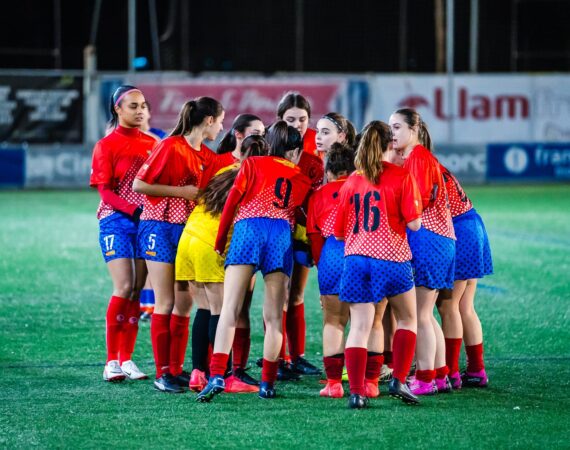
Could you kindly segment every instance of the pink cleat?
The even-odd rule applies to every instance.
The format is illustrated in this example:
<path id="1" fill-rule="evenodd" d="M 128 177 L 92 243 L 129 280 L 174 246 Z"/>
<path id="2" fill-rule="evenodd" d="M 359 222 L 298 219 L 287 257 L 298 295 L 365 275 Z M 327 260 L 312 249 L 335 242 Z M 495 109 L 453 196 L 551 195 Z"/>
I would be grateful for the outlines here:
<path id="1" fill-rule="evenodd" d="M 456 371 L 456 373 L 450 375 L 449 378 L 453 390 L 460 390 L 462 386 L 462 382 L 460 373 Z"/>
<path id="2" fill-rule="evenodd" d="M 225 393 L 250 393 L 255 392 L 255 393 L 259 392 L 259 386 L 251 385 L 244 382 L 235 376 L 231 374 L 225 381 Z"/>
<path id="3" fill-rule="evenodd" d="M 342 398 L 344 396 L 344 392 L 342 384 L 340 381 L 334 381 L 328 380 L 324 388 L 320 391 L 319 395 L 322 397 L 338 398 Z"/>
<path id="4" fill-rule="evenodd" d="M 449 378 L 448 376 L 443 377 L 445 378 L 437 379 L 436 377 L 435 383 L 437 388 L 437 392 L 440 393 L 448 393 L 452 392 L 453 388 Z"/>
<path id="5" fill-rule="evenodd" d="M 433 395 L 437 393 L 437 389 L 435 381 L 428 382 L 424 382 L 415 378 L 414 380 L 409 386 L 411 392 L 415 395 Z"/>
<path id="6" fill-rule="evenodd" d="M 379 382 L 366 379 L 365 380 L 365 387 L 366 397 L 371 398 L 376 398 L 380 396 L 380 392 L 379 390 L 378 383 Z"/>
<path id="7" fill-rule="evenodd" d="M 191 374 L 189 384 L 189 389 L 196 392 L 201 392 L 205 387 L 208 382 L 204 372 L 198 369 L 194 369 Z"/>

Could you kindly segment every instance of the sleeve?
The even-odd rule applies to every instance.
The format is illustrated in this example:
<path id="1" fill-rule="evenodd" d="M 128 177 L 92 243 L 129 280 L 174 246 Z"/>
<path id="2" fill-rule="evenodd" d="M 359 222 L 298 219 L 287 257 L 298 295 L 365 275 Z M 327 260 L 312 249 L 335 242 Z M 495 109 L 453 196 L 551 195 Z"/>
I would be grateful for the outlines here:
<path id="1" fill-rule="evenodd" d="M 149 184 L 169 184 L 168 177 L 168 165 L 177 164 L 174 160 L 175 156 L 171 150 L 171 146 L 165 141 L 163 141 L 157 145 L 140 169 L 135 177 Z M 156 182 L 160 179 L 160 183 Z"/>
<path id="2" fill-rule="evenodd" d="M 337 210 L 336 215 L 334 227 L 334 236 L 338 239 L 345 239 L 345 233 L 347 217 L 347 212 L 349 191 L 348 182 L 346 182 L 344 186 L 340 189 L 339 194 L 339 201 Z"/>
<path id="3" fill-rule="evenodd" d="M 234 184 L 228 195 L 221 217 L 215 244 L 215 250 L 222 255 L 225 252 L 228 234 L 232 224 L 235 213 L 243 195 Z"/>
<path id="4" fill-rule="evenodd" d="M 411 157 L 406 160 L 404 167 L 411 173 L 415 180 L 419 189 L 423 209 L 427 208 L 430 204 L 434 188 L 434 185 L 430 168 L 426 161 L 420 157 Z"/>
<path id="5" fill-rule="evenodd" d="M 129 202 L 118 195 L 107 185 L 103 184 L 99 184 L 98 189 L 100 196 L 103 202 L 109 205 L 116 210 L 132 216 L 134 215 L 136 211 L 140 206 Z"/>
<path id="6" fill-rule="evenodd" d="M 320 257 L 325 240 L 320 233 L 308 233 L 308 237 L 310 241 L 311 253 L 313 259 L 318 266 L 318 262 L 319 264 Z"/>
<path id="7" fill-rule="evenodd" d="M 113 182 L 113 171 L 112 156 L 110 150 L 100 142 L 95 145 L 93 152 L 91 173 L 90 180 L 90 186 L 94 187 L 101 184 L 112 186 Z"/>
<path id="8" fill-rule="evenodd" d="M 306 226 L 307 230 L 307 234 L 314 233 L 321 233 L 317 226 L 317 221 L 316 204 L 320 196 L 320 191 L 317 191 L 310 197 L 308 202 L 307 221 Z"/>
<path id="9" fill-rule="evenodd" d="M 408 223 L 420 217 L 422 213 L 422 199 L 416 182 L 414 178 L 411 174 L 407 174 L 404 178 L 402 188 L 401 211 L 406 223 Z"/>

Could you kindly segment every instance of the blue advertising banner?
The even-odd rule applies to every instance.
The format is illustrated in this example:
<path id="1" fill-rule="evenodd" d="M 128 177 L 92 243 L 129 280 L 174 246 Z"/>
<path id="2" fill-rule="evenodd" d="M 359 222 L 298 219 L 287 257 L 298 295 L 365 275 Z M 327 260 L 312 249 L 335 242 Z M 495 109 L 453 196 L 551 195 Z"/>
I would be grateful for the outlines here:
<path id="1" fill-rule="evenodd" d="M 570 142 L 568 143 L 523 143 L 501 144 L 488 144 L 487 149 L 487 180 L 496 180 L 561 181 L 570 180 Z"/>
<path id="2" fill-rule="evenodd" d="M 0 151 L 0 187 L 23 187 L 25 176 L 25 152 L 23 148 L 2 148 Z"/>

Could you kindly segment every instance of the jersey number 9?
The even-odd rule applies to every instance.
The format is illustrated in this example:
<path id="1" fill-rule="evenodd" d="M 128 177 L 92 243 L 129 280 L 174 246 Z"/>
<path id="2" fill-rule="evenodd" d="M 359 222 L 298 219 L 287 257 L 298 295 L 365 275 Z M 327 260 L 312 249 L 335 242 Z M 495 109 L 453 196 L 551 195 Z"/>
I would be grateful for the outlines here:
<path id="1" fill-rule="evenodd" d="M 276 180 L 275 191 L 275 195 L 277 199 L 281 201 L 280 203 L 274 201 L 273 204 L 276 208 L 283 209 L 287 208 L 289 204 L 290 197 L 292 189 L 292 183 L 289 179 L 283 178 L 279 178 Z"/>

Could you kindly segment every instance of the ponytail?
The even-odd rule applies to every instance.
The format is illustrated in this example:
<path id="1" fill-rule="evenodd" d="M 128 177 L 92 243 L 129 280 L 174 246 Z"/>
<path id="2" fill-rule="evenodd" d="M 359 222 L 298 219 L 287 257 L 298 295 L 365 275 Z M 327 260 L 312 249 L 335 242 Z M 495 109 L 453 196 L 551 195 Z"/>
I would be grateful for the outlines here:
<path id="1" fill-rule="evenodd" d="M 193 128 L 203 123 L 204 119 L 210 116 L 215 119 L 221 115 L 223 111 L 222 105 L 216 100 L 209 97 L 199 97 L 199 98 L 186 102 L 183 106 L 179 114 L 176 125 L 169 135 L 172 136 L 184 136 L 190 134 Z"/>
<path id="2" fill-rule="evenodd" d="M 383 169 L 382 165 L 383 153 L 386 152 L 391 141 L 391 134 L 389 126 L 385 123 L 380 121 L 373 121 L 366 125 L 362 132 L 355 159 L 355 165 L 358 170 L 362 171 L 367 180 L 373 184 L 377 184 Z"/>
<path id="3" fill-rule="evenodd" d="M 426 124 L 420 118 L 420 121 L 418 131 L 418 139 L 421 145 L 428 149 L 428 150 L 433 151 L 433 145 L 431 137 L 428 129 Z"/>
<path id="4" fill-rule="evenodd" d="M 244 139 L 241 149 L 241 157 L 244 159 L 251 156 L 266 156 L 269 151 L 269 146 L 266 140 L 262 136 L 256 135 L 250 135 Z"/>

